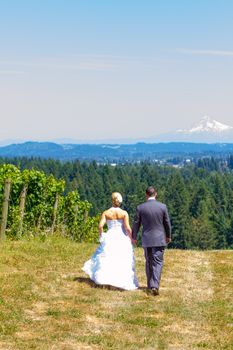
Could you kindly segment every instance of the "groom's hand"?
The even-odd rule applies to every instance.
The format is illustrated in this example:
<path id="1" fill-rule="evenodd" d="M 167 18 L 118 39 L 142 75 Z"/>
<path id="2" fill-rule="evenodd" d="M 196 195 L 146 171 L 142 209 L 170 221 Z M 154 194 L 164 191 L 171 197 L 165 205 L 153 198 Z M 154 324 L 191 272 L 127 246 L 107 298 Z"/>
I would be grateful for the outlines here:
<path id="1" fill-rule="evenodd" d="M 137 244 L 137 240 L 132 239 L 132 243 L 135 247 Z"/>
<path id="2" fill-rule="evenodd" d="M 167 244 L 171 243 L 171 238 L 170 237 L 166 237 L 166 242 Z"/>

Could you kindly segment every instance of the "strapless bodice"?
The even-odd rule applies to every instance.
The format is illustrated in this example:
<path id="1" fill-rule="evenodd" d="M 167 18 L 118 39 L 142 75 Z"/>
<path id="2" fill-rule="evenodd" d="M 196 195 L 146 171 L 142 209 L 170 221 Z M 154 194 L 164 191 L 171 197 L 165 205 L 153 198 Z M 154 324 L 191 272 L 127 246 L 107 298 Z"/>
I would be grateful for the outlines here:
<path id="1" fill-rule="evenodd" d="M 117 219 L 113 220 L 107 220 L 107 225 L 108 229 L 116 228 L 120 227 L 118 228 L 123 228 L 123 220 L 121 219 Z"/>

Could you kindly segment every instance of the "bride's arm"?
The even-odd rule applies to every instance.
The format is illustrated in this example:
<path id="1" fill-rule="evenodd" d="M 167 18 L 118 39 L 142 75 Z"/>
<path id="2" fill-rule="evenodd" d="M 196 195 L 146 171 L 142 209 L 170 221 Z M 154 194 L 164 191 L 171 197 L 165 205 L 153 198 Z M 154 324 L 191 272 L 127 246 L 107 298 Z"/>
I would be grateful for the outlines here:
<path id="1" fill-rule="evenodd" d="M 130 239 L 132 239 L 132 232 L 129 222 L 129 216 L 127 212 L 125 212 L 124 221 L 124 227 L 126 231 L 126 232 Z"/>
<path id="2" fill-rule="evenodd" d="M 106 219 L 105 212 L 103 212 L 102 216 L 101 214 L 101 219 L 98 226 L 99 236 L 100 234 L 100 237 L 103 232 L 103 228 L 106 223 Z"/>

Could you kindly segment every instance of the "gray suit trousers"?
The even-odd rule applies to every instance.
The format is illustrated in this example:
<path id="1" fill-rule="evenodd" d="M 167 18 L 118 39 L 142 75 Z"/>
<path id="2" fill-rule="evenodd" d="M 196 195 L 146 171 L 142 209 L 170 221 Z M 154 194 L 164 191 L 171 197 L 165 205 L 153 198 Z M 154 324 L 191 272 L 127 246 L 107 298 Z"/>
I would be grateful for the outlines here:
<path id="1" fill-rule="evenodd" d="M 155 288 L 159 289 L 159 284 L 160 282 L 163 265 L 163 259 L 165 247 L 144 247 L 144 251 L 146 262 L 146 266 L 147 286 L 149 288 Z"/>

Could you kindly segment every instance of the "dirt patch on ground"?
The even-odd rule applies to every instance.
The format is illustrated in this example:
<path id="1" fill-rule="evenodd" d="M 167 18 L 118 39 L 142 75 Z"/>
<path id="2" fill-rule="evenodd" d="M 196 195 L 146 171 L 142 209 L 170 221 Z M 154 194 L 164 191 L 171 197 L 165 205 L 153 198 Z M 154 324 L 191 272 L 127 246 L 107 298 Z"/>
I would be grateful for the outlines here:
<path id="1" fill-rule="evenodd" d="M 37 302 L 32 305 L 32 309 L 26 309 L 25 312 L 26 316 L 32 320 L 35 321 L 41 321 L 45 320 L 46 316 L 46 312 L 48 309 L 48 304 L 44 302 Z"/>
<path id="2" fill-rule="evenodd" d="M 64 342 L 59 342 L 53 345 L 48 349 L 51 350 L 95 350 L 99 349 L 99 348 L 95 346 L 91 346 L 80 344 L 79 342 L 71 341 L 66 341 Z"/>

